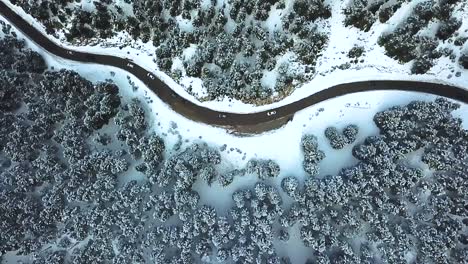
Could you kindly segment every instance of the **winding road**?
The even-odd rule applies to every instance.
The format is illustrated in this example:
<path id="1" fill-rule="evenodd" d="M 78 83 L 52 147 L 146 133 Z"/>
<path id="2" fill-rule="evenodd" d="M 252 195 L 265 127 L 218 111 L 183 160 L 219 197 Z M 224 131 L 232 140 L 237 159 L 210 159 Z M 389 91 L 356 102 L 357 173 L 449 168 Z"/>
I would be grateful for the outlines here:
<path id="1" fill-rule="evenodd" d="M 58 45 L 38 30 L 0 0 L 0 14 L 5 17 L 8 21 L 41 47 L 53 55 L 78 62 L 91 63 L 112 66 L 125 70 L 141 80 L 153 92 L 176 112 L 192 120 L 212 125 L 235 127 L 245 127 L 274 122 L 281 119 L 290 119 L 296 112 L 313 105 L 332 98 L 348 94 L 366 91 L 387 90 L 421 92 L 450 98 L 461 102 L 468 103 L 468 90 L 460 87 L 434 83 L 410 81 L 381 80 L 356 82 L 340 84 L 320 91 L 305 98 L 286 105 L 265 111 L 250 113 L 234 113 L 215 111 L 198 105 L 184 98 L 172 90 L 169 86 L 159 79 L 155 75 L 129 60 L 114 56 L 88 53 L 70 50 Z M 272 129 L 267 126 L 264 130 Z"/>

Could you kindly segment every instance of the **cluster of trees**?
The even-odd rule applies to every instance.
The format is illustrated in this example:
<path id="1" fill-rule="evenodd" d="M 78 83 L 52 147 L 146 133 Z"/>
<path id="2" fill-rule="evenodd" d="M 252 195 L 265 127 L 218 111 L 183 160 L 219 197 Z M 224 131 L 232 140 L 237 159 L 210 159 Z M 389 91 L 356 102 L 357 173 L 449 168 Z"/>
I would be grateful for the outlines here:
<path id="1" fill-rule="evenodd" d="M 329 18 L 329 7 L 324 5 L 322 1 L 314 1 L 308 10 L 301 7 L 309 5 L 307 1 L 296 1 L 292 10 L 285 9 L 284 1 L 268 0 L 245 1 L 241 0 L 232 1 L 217 8 L 217 1 L 211 1 L 210 7 L 201 6 L 199 1 L 168 1 L 158 2 L 141 0 L 134 3 L 134 11 L 140 30 L 136 36 L 144 40 L 152 40 L 157 49 L 156 56 L 159 67 L 166 72 L 171 72 L 173 59 L 177 57 L 183 60 L 185 75 L 201 78 L 208 94 L 205 100 L 214 100 L 226 96 L 248 102 L 253 102 L 271 99 L 276 94 L 284 94 L 293 86 L 305 81 L 313 70 L 316 61 L 327 41 L 327 36 L 317 31 L 314 23 L 318 18 Z M 283 10 L 283 22 L 273 30 L 264 23 L 273 7 Z M 272 86 L 261 82 L 265 71 L 278 71 L 277 82 Z M 295 53 L 289 65 L 300 64 L 292 69 L 280 68 L 279 60 L 291 51 Z M 181 22 L 176 20 L 175 16 L 180 16 L 190 22 L 194 29 L 188 30 L 181 26 Z M 183 50 L 191 46 L 197 48 L 192 58 L 183 58 Z M 170 17 L 164 16 L 169 9 Z"/>
<path id="2" fill-rule="evenodd" d="M 306 246 L 312 248 L 314 256 L 310 263 L 408 263 L 408 253 L 412 255 L 410 262 L 421 263 L 459 263 L 468 261 L 466 233 L 466 227 L 468 223 L 468 210 L 465 206 L 468 174 L 467 157 L 468 131 L 463 128 L 460 120 L 450 114 L 460 106 L 444 99 L 438 99 L 433 102 L 415 101 L 406 106 L 391 108 L 375 115 L 374 122 L 379 127 L 381 135 L 368 137 L 362 144 L 355 145 L 353 154 L 359 161 L 356 165 L 343 169 L 339 174 L 308 178 L 303 185 L 294 177 L 284 178 L 281 185 L 284 192 L 295 201 L 280 218 L 280 223 L 286 228 L 299 223 L 301 239 Z M 423 150 L 421 161 L 426 164 L 432 172 L 426 173 L 420 168 L 410 165 L 405 160 L 407 155 L 419 150 Z"/>
<path id="3" fill-rule="evenodd" d="M 468 52 L 463 53 L 460 57 L 459 60 L 460 65 L 463 67 L 463 68 L 468 70 Z"/>
<path id="4" fill-rule="evenodd" d="M 115 34 L 117 30 L 121 30 L 125 29 L 127 14 L 124 13 L 122 5 L 112 3 L 116 1 L 105 0 L 93 1 L 94 10 L 85 10 L 74 0 L 63 0 L 59 1 L 41 0 L 36 1 L 20 0 L 10 0 L 12 4 L 19 6 L 26 12 L 42 23 L 49 34 L 56 34 L 60 30 L 69 28 L 65 35 L 69 41 L 79 38 L 87 39 L 95 37 L 102 38 L 108 38 Z M 129 4 L 128 0 L 123 2 Z"/>
<path id="5" fill-rule="evenodd" d="M 318 144 L 317 137 L 311 134 L 307 134 L 302 137 L 301 142 L 301 148 L 303 152 L 304 156 L 303 164 L 303 168 L 305 172 L 312 176 L 315 176 L 319 174 L 319 163 L 326 157 L 325 152 L 319 149 Z"/>
<path id="6" fill-rule="evenodd" d="M 263 160 L 251 159 L 247 164 L 247 173 L 250 173 L 255 175 L 260 179 L 266 179 L 276 177 L 280 174 L 280 167 L 272 160 Z"/>
<path id="7" fill-rule="evenodd" d="M 456 30 L 461 26 L 461 22 L 451 15 L 454 8 L 458 1 L 441 1 L 436 2 L 430 1 L 421 2 L 414 7 L 412 16 L 410 16 L 396 28 L 394 32 L 384 35 L 379 40 L 379 44 L 386 48 L 387 55 L 402 62 L 407 62 L 414 60 L 412 69 L 412 73 L 419 74 L 427 72 L 434 64 L 434 61 L 443 55 L 437 48 L 440 41 L 444 41 L 453 36 Z M 417 34 L 426 27 L 430 21 L 437 21 L 439 24 L 438 30 L 434 36 L 421 36 Z"/>
<path id="8" fill-rule="evenodd" d="M 411 72 L 414 74 L 422 74 L 427 72 L 434 65 L 436 60 L 442 56 L 442 52 L 438 49 L 439 43 L 454 37 L 454 33 L 460 28 L 461 24 L 460 20 L 452 16 L 454 8 L 459 1 L 455 0 L 451 1 L 439 0 L 441 1 L 424 1 L 415 5 L 410 16 L 403 21 L 391 32 L 387 32 L 379 38 L 378 44 L 384 47 L 387 55 L 403 63 L 413 61 Z M 437 22 L 437 30 L 433 35 L 429 34 L 418 34 L 426 28 L 431 21 Z M 396 4 L 392 8 L 393 12 L 398 9 L 403 1 L 392 1 Z M 385 5 L 385 1 L 378 1 L 381 5 L 382 9 Z M 359 27 L 364 30 L 369 29 L 371 24 L 365 28 Z M 349 19 L 355 18 L 355 16 L 349 15 Z M 358 4 L 364 1 L 357 0 Z M 351 10 L 359 10 L 359 8 L 354 8 Z"/>
<path id="9" fill-rule="evenodd" d="M 219 0 L 205 1 L 184 0 L 170 1 L 135 0 L 128 3 L 104 0 L 94 1 L 95 10 L 86 10 L 79 4 L 72 1 L 52 1 L 48 0 L 32 1 L 16 0 L 11 3 L 21 6 L 25 11 L 41 21 L 49 31 L 64 30 L 69 41 L 94 38 L 108 38 L 117 32 L 126 30 L 133 38 L 152 43 L 157 48 L 155 58 L 160 69 L 172 76 L 182 76 L 197 77 L 202 79 L 208 95 L 200 99 L 209 100 L 221 99 L 226 96 L 248 102 L 260 103 L 278 99 L 290 93 L 292 88 L 308 80 L 314 71 L 316 61 L 327 43 L 328 36 L 317 29 L 316 20 L 330 18 L 330 7 L 322 0 L 295 0 L 291 8 L 287 8 L 284 0 L 258 0 L 252 1 L 236 0 L 226 1 L 221 5 Z M 272 9 L 282 9 L 282 21 L 275 26 L 266 23 Z M 270 70 L 277 73 L 277 79 L 275 83 L 261 81 Z M 184 50 L 190 47 L 197 49 L 193 57 L 184 57 Z M 180 58 L 183 62 L 183 68 L 173 69 L 174 58 Z M 124 5 L 130 5 L 134 12 L 125 12 Z M 280 63 L 287 59 L 288 63 Z"/>
<path id="10" fill-rule="evenodd" d="M 400 8 L 402 3 L 407 0 L 386 1 L 380 0 L 376 1 L 370 0 L 352 0 L 349 4 L 344 10 L 344 14 L 346 15 L 344 22 L 346 26 L 353 26 L 362 30 L 366 32 L 369 31 L 373 24 L 378 20 L 382 23 L 384 23 L 389 20 L 392 15 Z"/>
<path id="11" fill-rule="evenodd" d="M 74 72 L 62 70 L 58 72 L 46 71 L 45 63 L 39 55 L 24 48 L 24 43 L 10 36 L 0 40 L 1 56 L 12 64 L 1 63 L 0 74 L 0 226 L 0 262 L 7 252 L 29 257 L 32 263 L 102 263 L 106 260 L 118 263 L 138 262 L 177 263 L 193 263 L 199 260 L 210 261 L 233 259 L 240 262 L 262 261 L 268 259 L 279 261 L 272 247 L 274 234 L 270 232 L 276 218 L 282 211 L 280 194 L 273 187 L 259 183 L 251 190 L 241 190 L 232 195 L 237 204 L 228 215 L 219 215 L 212 207 L 199 204 L 199 194 L 191 188 L 199 178 L 210 184 L 217 180 L 222 184 L 222 175 L 230 175 L 231 180 L 237 174 L 256 173 L 260 177 L 277 177 L 280 167 L 272 161 L 250 161 L 247 169 L 221 174 L 216 167 L 221 161 L 219 152 L 203 143 L 192 145 L 170 156 L 165 156 L 165 141 L 150 129 L 143 104 L 136 99 L 126 102 L 119 95 L 118 87 L 111 83 L 92 84 Z M 174 218 L 179 220 L 180 224 L 164 224 Z M 136 172 L 128 171 L 134 164 Z M 29 67 L 16 67 L 22 63 Z M 135 172 L 143 176 L 135 177 Z"/>
<path id="12" fill-rule="evenodd" d="M 331 146 L 335 149 L 341 149 L 347 145 L 352 144 L 356 139 L 359 130 L 358 126 L 357 126 L 353 124 L 346 126 L 341 133 L 340 133 L 336 127 L 331 126 L 327 128 L 326 129 L 324 133 L 326 138 L 328 139 Z"/>
<path id="13" fill-rule="evenodd" d="M 411 72 L 414 74 L 422 74 L 427 72 L 436 63 L 434 62 L 444 54 L 454 60 L 452 51 L 444 51 L 438 48 L 440 42 L 450 40 L 454 40 L 457 36 L 456 32 L 461 27 L 462 21 L 453 16 L 455 6 L 461 1 L 455 0 L 438 0 L 436 1 L 423 1 L 415 5 L 410 15 L 404 20 L 391 32 L 384 33 L 379 39 L 378 44 L 384 47 L 387 55 L 403 63 L 413 61 Z M 344 11 L 346 16 L 345 23 L 348 26 L 353 26 L 367 32 L 378 19 L 381 23 L 385 23 L 403 4 L 412 2 L 407 0 L 387 1 L 353 0 Z M 425 30 L 430 22 L 437 22 L 437 27 L 433 34 L 420 34 L 422 30 Z M 456 46 L 462 46 L 466 39 L 456 38 L 460 43 Z M 460 58 L 460 64 L 462 64 L 462 58 Z"/>
<path id="14" fill-rule="evenodd" d="M 84 40 L 95 38 L 107 39 L 121 31 L 127 31 L 133 38 L 152 43 L 156 47 L 155 60 L 161 70 L 178 80 L 184 76 L 200 78 L 207 93 L 199 100 L 217 100 L 226 96 L 246 102 L 260 104 L 278 100 L 289 94 L 293 88 L 309 80 L 313 75 L 316 62 L 328 41 L 328 35 L 317 29 L 316 20 L 327 19 L 331 16 L 330 8 L 325 0 L 293 0 L 290 8 L 284 0 L 257 0 L 253 1 L 233 0 L 221 4 L 220 0 L 202 1 L 186 0 L 168 1 L 135 0 L 131 1 L 115 1 L 103 0 L 93 1 L 94 9 L 85 8 L 74 0 L 57 1 L 43 0 L 36 1 L 12 0 L 13 4 L 17 5 L 43 23 L 50 34 L 63 30 L 69 41 Z M 456 0 L 427 1 L 417 3 L 411 15 L 399 24 L 394 31 L 386 33 L 379 38 L 378 44 L 384 47 L 387 55 L 403 63 L 413 61 L 411 71 L 415 74 L 426 73 L 443 54 L 453 57 L 454 52 L 438 50 L 439 42 L 454 38 L 462 22 L 452 16 L 454 8 L 460 1 Z M 345 24 L 366 31 L 378 20 L 384 24 L 407 0 L 386 1 L 353 0 L 345 10 Z M 281 23 L 273 27 L 267 23 L 271 10 L 282 10 Z M 417 34 L 433 20 L 438 23 L 436 32 L 431 36 Z M 192 57 L 183 52 L 188 48 L 196 49 Z M 172 64 L 177 57 L 182 61 L 182 68 Z M 264 81 L 272 76 L 269 72 L 275 72 L 275 81 Z M 460 64 L 466 68 L 465 57 L 459 57 Z M 192 87 L 186 87 L 190 93 Z"/>
<path id="15" fill-rule="evenodd" d="M 93 84 L 72 71 L 49 72 L 40 56 L 24 48 L 24 44 L 11 37 L 0 39 L 0 51 L 3 59 L 11 64 L 0 63 L 0 263 L 5 260 L 6 253 L 20 255 L 28 263 L 256 263 L 292 263 L 289 258 L 277 252 L 275 243 L 292 240 L 290 227 L 298 226 L 303 244 L 309 248 L 312 256 L 306 263 L 405 263 L 409 255 L 417 263 L 463 263 L 467 261 L 468 211 L 466 204 L 468 189 L 468 131 L 463 129 L 461 120 L 450 114 L 460 106 L 444 99 L 438 99 L 433 102 L 413 102 L 406 106 L 391 108 L 375 115 L 374 121 L 380 130 L 380 135 L 369 137 L 353 147 L 353 154 L 359 162 L 335 175 L 319 175 L 319 162 L 326 157 L 313 134 L 304 136 L 301 145 L 304 155 L 304 168 L 311 176 L 304 180 L 293 176 L 283 177 L 279 186 L 268 185 L 272 177 L 280 177 L 280 167 L 272 160 L 251 160 L 244 169 L 222 172 L 219 167 L 221 157 L 219 151 L 201 142 L 171 153 L 166 151 L 164 139 L 152 131 L 147 119 L 145 105 L 136 99 L 128 101 L 119 96 L 118 87 L 111 83 Z M 256 174 L 259 180 L 254 186 L 238 188 L 232 195 L 232 207 L 221 211 L 200 202 L 200 194 L 193 188 L 198 181 L 225 186 L 237 175 Z M 431 169 L 429 174 L 405 161 L 407 154 L 422 152 L 421 161 Z M 353 139 L 357 133 L 357 127 L 351 126 L 342 135 Z"/>
<path id="16" fill-rule="evenodd" d="M 361 46 L 355 46 L 349 50 L 348 55 L 347 53 L 348 58 L 350 58 L 352 63 L 356 64 L 360 62 L 363 62 L 363 59 L 361 59 L 361 56 L 364 55 L 365 51 L 365 47 Z"/>

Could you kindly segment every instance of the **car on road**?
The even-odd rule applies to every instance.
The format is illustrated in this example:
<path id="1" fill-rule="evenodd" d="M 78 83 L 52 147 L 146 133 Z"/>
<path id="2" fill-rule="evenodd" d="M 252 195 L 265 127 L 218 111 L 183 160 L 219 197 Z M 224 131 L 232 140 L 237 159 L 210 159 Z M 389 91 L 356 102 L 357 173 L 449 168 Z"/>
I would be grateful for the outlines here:
<path id="1" fill-rule="evenodd" d="M 70 55 L 74 55 L 74 52 L 72 51 L 68 51 L 66 52 Z"/>
<path id="2" fill-rule="evenodd" d="M 129 62 L 128 64 L 127 62 L 127 67 L 132 68 L 133 70 L 134 66 L 133 64 Z"/>
<path id="3" fill-rule="evenodd" d="M 271 116 L 276 114 L 276 111 L 275 110 L 267 112 L 267 116 Z"/>
<path id="4" fill-rule="evenodd" d="M 225 118 L 228 117 L 224 114 L 220 114 L 219 113 L 218 118 Z"/>
<path id="5" fill-rule="evenodd" d="M 153 80 L 155 80 L 155 76 L 153 74 L 149 73 L 146 75 Z"/>

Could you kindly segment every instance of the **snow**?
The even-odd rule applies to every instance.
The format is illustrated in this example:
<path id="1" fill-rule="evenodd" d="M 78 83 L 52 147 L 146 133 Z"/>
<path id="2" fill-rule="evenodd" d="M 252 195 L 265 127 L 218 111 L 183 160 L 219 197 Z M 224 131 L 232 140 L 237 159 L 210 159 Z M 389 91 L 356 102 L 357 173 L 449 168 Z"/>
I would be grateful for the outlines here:
<path id="1" fill-rule="evenodd" d="M 261 80 L 261 85 L 270 89 L 273 90 L 275 85 L 278 73 L 275 71 L 265 71 Z"/>
<path id="2" fill-rule="evenodd" d="M 177 15 L 176 20 L 181 31 L 182 32 L 192 32 L 193 30 L 193 26 L 190 20 L 182 18 L 182 16 L 178 16 Z"/>
<path id="3" fill-rule="evenodd" d="M 81 5 L 83 9 L 84 10 L 90 12 L 94 11 L 95 9 L 95 7 L 93 1 L 89 0 L 83 0 L 81 1 Z"/>
<path id="4" fill-rule="evenodd" d="M 187 87 L 191 94 L 193 94 L 197 96 L 198 97 L 203 97 L 208 95 L 205 89 L 202 89 L 201 86 L 202 81 L 198 78 L 197 78 L 185 76 L 181 78 L 180 82 L 183 86 Z"/>
<path id="5" fill-rule="evenodd" d="M 203 0 L 199 1 L 201 2 L 200 4 L 201 8 L 205 10 L 209 8 L 211 5 L 211 0 Z"/>
<path id="6" fill-rule="evenodd" d="M 236 27 L 236 24 L 234 20 L 230 18 L 229 17 L 224 27 L 225 31 L 229 34 L 232 34 L 234 31 Z"/>
<path id="7" fill-rule="evenodd" d="M 271 34 L 276 31 L 280 28 L 282 28 L 282 16 L 283 10 L 279 9 L 276 9 L 276 7 L 273 7 L 269 14 L 269 16 L 267 20 L 265 22 L 266 28 L 267 28 L 269 33 Z"/>
<path id="8" fill-rule="evenodd" d="M 116 5 L 120 6 L 122 10 L 124 15 L 129 16 L 134 16 L 133 9 L 131 2 L 126 0 L 115 0 L 116 4 Z"/>
<path id="9" fill-rule="evenodd" d="M 192 59 L 192 57 L 196 54 L 197 50 L 197 45 L 195 45 L 191 44 L 189 48 L 184 49 L 183 54 L 184 61 L 188 61 Z"/>

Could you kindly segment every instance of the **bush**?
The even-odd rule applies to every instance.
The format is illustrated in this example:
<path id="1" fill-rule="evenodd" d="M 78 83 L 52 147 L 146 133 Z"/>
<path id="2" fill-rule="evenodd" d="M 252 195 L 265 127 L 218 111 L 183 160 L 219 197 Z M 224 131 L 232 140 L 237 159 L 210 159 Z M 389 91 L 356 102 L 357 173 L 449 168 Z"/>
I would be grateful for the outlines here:
<path id="1" fill-rule="evenodd" d="M 439 39 L 446 40 L 452 36 L 455 32 L 455 31 L 459 29 L 462 24 L 463 23 L 459 20 L 455 18 L 451 18 L 447 21 L 444 21 L 439 27 L 437 31 L 436 35 Z"/>
<path id="2" fill-rule="evenodd" d="M 465 53 L 461 55 L 459 59 L 459 63 L 464 69 L 468 69 L 468 53 Z"/>
<path id="3" fill-rule="evenodd" d="M 430 69 L 433 65 L 432 61 L 430 59 L 426 58 L 422 57 L 424 58 L 419 58 L 415 59 L 411 68 L 411 73 L 414 74 L 423 74 L 430 70 Z"/>

